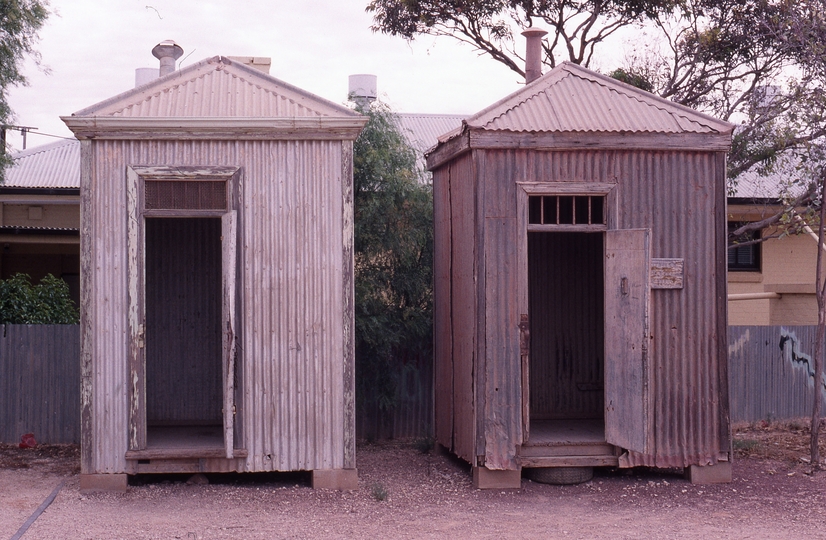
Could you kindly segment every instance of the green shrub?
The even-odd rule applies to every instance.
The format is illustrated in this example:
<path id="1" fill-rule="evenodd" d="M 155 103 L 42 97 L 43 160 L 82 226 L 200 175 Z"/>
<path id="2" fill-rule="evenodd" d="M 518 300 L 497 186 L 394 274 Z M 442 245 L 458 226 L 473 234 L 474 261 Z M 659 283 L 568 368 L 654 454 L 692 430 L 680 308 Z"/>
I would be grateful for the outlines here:
<path id="1" fill-rule="evenodd" d="M 30 276 L 19 273 L 6 280 L 0 280 L 0 324 L 77 324 L 79 320 L 79 314 L 74 302 L 70 299 L 68 286 L 63 280 L 56 278 L 50 274 L 43 278 L 39 284 L 33 286 Z"/>

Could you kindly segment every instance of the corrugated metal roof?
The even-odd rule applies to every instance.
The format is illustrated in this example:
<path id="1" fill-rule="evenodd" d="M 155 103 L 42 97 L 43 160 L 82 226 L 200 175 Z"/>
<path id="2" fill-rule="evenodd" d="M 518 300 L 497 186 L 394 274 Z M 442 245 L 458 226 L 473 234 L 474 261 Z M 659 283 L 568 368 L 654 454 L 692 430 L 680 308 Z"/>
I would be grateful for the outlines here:
<path id="1" fill-rule="evenodd" d="M 785 197 L 796 197 L 804 193 L 806 186 L 801 182 L 800 173 L 797 169 L 798 161 L 794 158 L 780 158 L 769 173 L 756 165 L 747 170 L 730 180 L 731 191 L 729 197 L 749 199 L 779 199 Z"/>
<path id="2" fill-rule="evenodd" d="M 224 57 L 212 57 L 77 112 L 72 116 L 161 117 L 268 117 L 272 118 L 295 117 L 342 117 L 359 116 L 356 112 L 281 81 L 260 71 Z"/>
<path id="3" fill-rule="evenodd" d="M 417 164 L 422 171 L 426 169 L 424 153 L 438 144 L 440 136 L 454 131 L 461 127 L 462 122 L 467 116 L 465 115 L 431 114 L 401 113 L 395 115 L 397 126 L 411 147 L 415 150 L 417 157 Z"/>
<path id="4" fill-rule="evenodd" d="M 471 128 L 520 132 L 605 132 L 628 133 L 728 133 L 733 129 L 731 125 L 577 65 L 565 62 L 537 80 L 468 119 L 467 124 Z"/>
<path id="5" fill-rule="evenodd" d="M 0 187 L 31 188 L 45 188 L 49 189 L 66 188 L 73 188 L 78 189 L 80 184 L 80 142 L 74 139 L 56 142 L 29 149 L 13 154 L 14 165 L 8 168 L 5 173 L 5 180 Z"/>

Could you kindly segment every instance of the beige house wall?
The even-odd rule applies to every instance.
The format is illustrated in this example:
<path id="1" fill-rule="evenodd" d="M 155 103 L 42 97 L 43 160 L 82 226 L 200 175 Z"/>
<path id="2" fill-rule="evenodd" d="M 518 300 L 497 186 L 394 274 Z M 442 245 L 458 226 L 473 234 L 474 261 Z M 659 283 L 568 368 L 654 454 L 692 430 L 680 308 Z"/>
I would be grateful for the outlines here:
<path id="1" fill-rule="evenodd" d="M 813 325 L 817 323 L 817 308 L 815 296 L 815 281 L 817 242 L 806 233 L 778 238 L 769 239 L 760 245 L 761 270 L 757 272 L 742 271 L 728 272 L 728 325 Z M 729 206 L 729 221 L 751 221 L 764 218 L 767 212 L 766 207 Z M 780 298 L 733 300 L 730 296 L 745 293 L 778 293 Z"/>

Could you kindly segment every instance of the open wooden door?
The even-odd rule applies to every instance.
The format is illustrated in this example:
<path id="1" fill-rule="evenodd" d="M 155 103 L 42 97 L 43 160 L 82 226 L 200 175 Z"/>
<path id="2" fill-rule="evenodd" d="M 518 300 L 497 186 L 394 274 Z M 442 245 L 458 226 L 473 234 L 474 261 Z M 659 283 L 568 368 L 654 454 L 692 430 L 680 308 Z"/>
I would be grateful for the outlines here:
<path id="1" fill-rule="evenodd" d="M 236 225 L 237 213 L 233 209 L 221 217 L 222 235 L 221 239 L 222 251 L 222 343 L 224 394 L 223 418 L 224 430 L 224 443 L 227 458 L 232 458 L 234 449 L 235 377 L 236 341 L 235 337 L 236 323 L 236 290 L 235 286 L 236 278 Z"/>
<path id="2" fill-rule="evenodd" d="M 604 389 L 605 393 L 605 437 L 607 442 L 625 449 L 647 454 L 651 447 L 650 399 L 649 392 L 649 308 L 650 286 L 649 282 L 650 234 L 649 229 L 606 230 L 605 253 L 605 359 Z"/>

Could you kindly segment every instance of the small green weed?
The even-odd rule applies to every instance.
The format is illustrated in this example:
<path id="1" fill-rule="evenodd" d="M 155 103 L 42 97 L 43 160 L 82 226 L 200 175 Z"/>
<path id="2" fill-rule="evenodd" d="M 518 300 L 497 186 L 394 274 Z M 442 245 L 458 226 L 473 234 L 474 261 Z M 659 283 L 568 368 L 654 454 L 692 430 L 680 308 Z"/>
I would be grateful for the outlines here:
<path id="1" fill-rule="evenodd" d="M 379 483 L 374 483 L 371 490 L 372 497 L 376 500 L 382 502 L 388 499 L 389 493 L 387 489 L 383 484 Z"/>
<path id="2" fill-rule="evenodd" d="M 753 452 L 760 449 L 762 445 L 760 441 L 753 439 L 733 439 L 733 446 L 734 450 L 745 452 Z"/>

